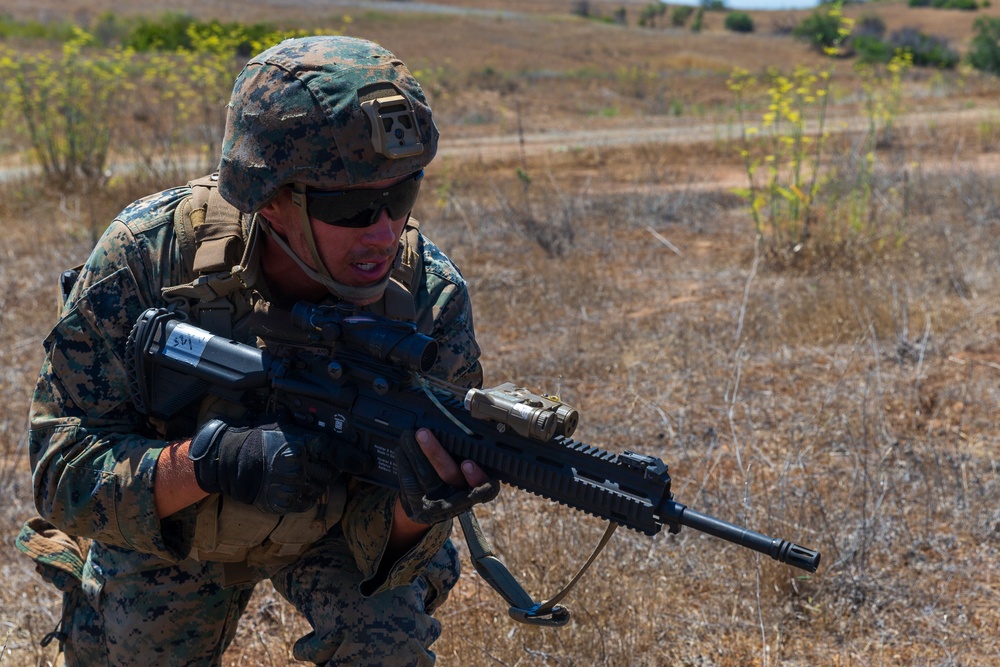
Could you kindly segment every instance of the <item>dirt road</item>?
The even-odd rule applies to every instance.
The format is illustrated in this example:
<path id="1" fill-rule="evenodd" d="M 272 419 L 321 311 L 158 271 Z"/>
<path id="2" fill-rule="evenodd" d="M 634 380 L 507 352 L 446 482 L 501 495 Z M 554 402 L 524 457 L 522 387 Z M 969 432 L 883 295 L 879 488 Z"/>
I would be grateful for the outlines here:
<path id="1" fill-rule="evenodd" d="M 740 137 L 740 128 L 733 122 L 705 122 L 700 120 L 668 117 L 643 118 L 641 123 L 631 120 L 612 122 L 597 121 L 577 123 L 578 129 L 535 132 L 524 133 L 522 137 L 515 133 L 487 136 L 444 137 L 440 145 L 439 154 L 457 158 L 508 159 L 517 156 L 522 149 L 529 154 L 570 150 L 578 148 L 668 144 L 695 144 L 708 142 L 733 140 Z M 984 108 L 969 108 L 955 111 L 912 112 L 899 116 L 894 123 L 899 130 L 908 129 L 974 124 L 990 118 L 1000 117 L 997 111 Z M 857 116 L 835 116 L 826 122 L 826 130 L 831 133 L 865 131 L 869 119 Z M 818 129 L 814 122 L 806 131 L 816 133 Z"/>

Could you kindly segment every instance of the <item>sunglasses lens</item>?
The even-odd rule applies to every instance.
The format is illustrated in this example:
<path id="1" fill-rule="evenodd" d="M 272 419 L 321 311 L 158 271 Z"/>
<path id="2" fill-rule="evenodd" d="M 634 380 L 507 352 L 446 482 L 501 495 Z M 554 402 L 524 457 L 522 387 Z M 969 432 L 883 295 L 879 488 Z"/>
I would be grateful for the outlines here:
<path id="1" fill-rule="evenodd" d="M 316 215 L 312 210 L 312 205 L 310 205 L 310 215 L 315 218 L 329 225 L 348 228 L 364 228 L 373 225 L 377 220 L 380 211 L 371 212 L 373 211 L 364 210 L 347 217 L 343 217 L 335 211 L 328 212 L 325 216 Z"/>
<path id="2" fill-rule="evenodd" d="M 307 192 L 308 215 L 329 225 L 351 228 L 364 228 L 376 223 L 383 209 L 387 209 L 392 219 L 400 219 L 411 211 L 415 203 L 423 174 L 422 170 L 405 180 L 386 188 L 337 191 L 313 191 Z"/>

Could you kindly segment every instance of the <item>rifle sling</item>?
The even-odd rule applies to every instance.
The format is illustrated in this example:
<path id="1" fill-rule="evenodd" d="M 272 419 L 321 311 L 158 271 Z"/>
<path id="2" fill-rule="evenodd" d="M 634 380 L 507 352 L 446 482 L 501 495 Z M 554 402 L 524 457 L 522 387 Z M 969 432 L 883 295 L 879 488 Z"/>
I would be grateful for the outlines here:
<path id="1" fill-rule="evenodd" d="M 518 582 L 503 563 L 496 556 L 488 542 L 474 513 L 470 510 L 458 516 L 469 548 L 473 565 L 483 579 L 510 605 L 509 614 L 514 620 L 533 625 L 562 626 L 568 622 L 570 615 L 569 609 L 558 604 L 578 582 L 593 563 L 598 555 L 604 548 L 619 525 L 610 522 L 601 540 L 588 560 L 562 591 L 543 603 L 536 603 Z"/>

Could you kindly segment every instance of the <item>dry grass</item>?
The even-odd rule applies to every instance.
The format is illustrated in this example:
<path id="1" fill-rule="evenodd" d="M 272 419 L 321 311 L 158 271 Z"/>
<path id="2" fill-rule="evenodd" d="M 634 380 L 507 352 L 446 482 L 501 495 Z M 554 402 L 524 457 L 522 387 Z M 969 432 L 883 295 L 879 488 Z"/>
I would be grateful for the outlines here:
<path id="1" fill-rule="evenodd" d="M 837 247 L 789 267 L 756 255 L 748 214 L 727 188 L 740 184 L 740 163 L 722 137 L 729 117 L 724 78 L 733 64 L 815 62 L 801 45 L 765 35 L 744 39 L 717 33 L 663 37 L 566 19 L 563 3 L 524 3 L 508 6 L 540 11 L 536 21 L 358 16 L 351 30 L 386 43 L 416 67 L 441 68 L 434 100 L 446 139 L 416 212 L 428 233 L 459 262 L 471 284 L 489 383 L 513 379 L 535 389 L 555 392 L 583 413 L 579 438 L 615 450 L 629 448 L 663 457 L 671 466 L 677 499 L 703 511 L 822 550 L 821 571 L 811 577 L 690 530 L 651 538 L 620 532 L 568 601 L 575 620 L 560 630 L 525 628 L 508 619 L 501 602 L 475 574 L 466 575 L 441 613 L 446 632 L 436 646 L 443 665 L 717 665 L 994 665 L 999 658 L 1000 481 L 995 460 L 1000 409 L 1000 187 L 992 111 L 966 116 L 997 92 L 991 80 L 942 81 L 918 74 L 908 80 L 907 111 L 934 113 L 900 125 L 896 142 L 881 153 L 880 193 L 905 187 L 906 242 L 896 254 Z M 7 184 L 0 195 L 0 322 L 1 344 L 0 494 L 11 499 L 0 514 L 8 537 L 33 510 L 23 444 L 24 416 L 52 311 L 55 272 L 83 258 L 90 246 L 89 215 L 73 198 L 53 203 L 29 184 Z M 588 556 L 603 527 L 590 519 L 509 490 L 481 518 L 496 547 L 529 590 L 541 597 L 556 591 Z M 0 593 L 0 665 L 44 665 L 53 656 L 36 645 L 54 624 L 59 602 L 7 540 L 0 566 L 8 584 Z M 291 665 L 290 646 L 308 628 L 268 586 L 260 587 L 225 664 Z M 596 136 L 634 126 L 716 126 L 717 136 L 615 146 L 542 140 L 538 135 L 587 131 Z M 541 78 L 525 72 L 593 70 L 612 74 L 627 63 L 669 72 L 646 88 L 599 75 Z M 882 4 L 869 7 L 905 25 L 931 20 L 939 33 L 961 12 L 924 14 Z M 154 185 L 128 182 L 94 206 L 101 220 Z M 524 152 L 470 149 L 474 137 L 517 139 L 518 121 L 530 140 Z M 843 116 L 850 117 L 849 78 L 842 67 Z M 682 100 L 682 117 L 660 116 L 675 98 Z M 532 176 L 527 190 L 515 174 L 518 166 Z"/>

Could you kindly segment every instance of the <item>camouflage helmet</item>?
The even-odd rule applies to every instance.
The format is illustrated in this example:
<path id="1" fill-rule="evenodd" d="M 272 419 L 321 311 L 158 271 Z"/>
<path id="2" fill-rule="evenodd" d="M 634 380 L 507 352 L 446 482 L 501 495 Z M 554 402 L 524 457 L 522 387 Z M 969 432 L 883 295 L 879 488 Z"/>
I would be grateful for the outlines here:
<path id="1" fill-rule="evenodd" d="M 219 172 L 219 192 L 231 204 L 247 214 L 260 210 L 285 184 L 298 183 L 321 189 L 336 189 L 402 176 L 420 170 L 434 158 L 439 134 L 420 85 L 400 60 L 382 47 L 370 41 L 343 36 L 318 36 L 286 40 L 251 59 L 237 78 L 229 104 Z"/>

